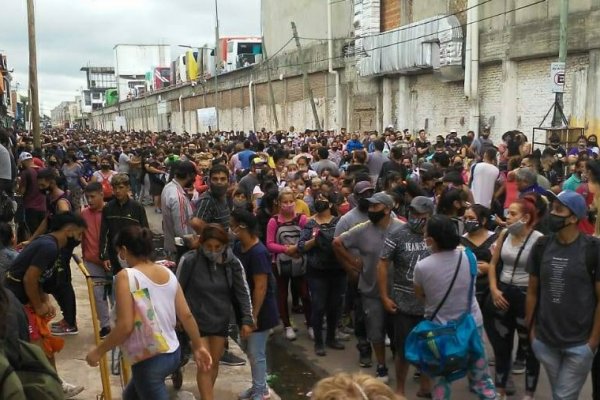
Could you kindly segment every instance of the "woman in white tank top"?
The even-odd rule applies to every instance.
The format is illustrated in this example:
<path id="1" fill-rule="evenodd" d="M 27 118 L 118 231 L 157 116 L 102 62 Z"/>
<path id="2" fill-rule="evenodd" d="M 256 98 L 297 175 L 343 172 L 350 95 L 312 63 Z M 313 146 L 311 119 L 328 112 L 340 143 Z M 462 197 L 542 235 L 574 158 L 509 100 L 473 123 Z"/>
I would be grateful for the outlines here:
<path id="1" fill-rule="evenodd" d="M 156 315 L 156 321 L 168 345 L 167 351 L 132 365 L 132 379 L 123 391 L 123 400 L 140 399 L 169 400 L 165 382 L 166 377 L 174 373 L 180 364 L 180 347 L 175 332 L 176 319 L 180 320 L 191 341 L 195 359 L 199 369 L 206 370 L 212 366 L 212 360 L 201 339 L 199 329 L 193 317 L 180 287 L 174 274 L 166 268 L 152 262 L 149 257 L 152 251 L 152 233 L 146 228 L 133 226 L 125 229 L 117 236 L 115 243 L 118 253 L 119 260 L 123 269 L 116 277 L 116 323 L 111 332 L 100 345 L 93 348 L 88 354 L 86 359 L 89 365 L 95 367 L 104 353 L 124 343 L 133 330 L 134 316 L 134 304 L 130 289 L 129 278 L 135 278 L 135 287 L 148 289 Z"/>

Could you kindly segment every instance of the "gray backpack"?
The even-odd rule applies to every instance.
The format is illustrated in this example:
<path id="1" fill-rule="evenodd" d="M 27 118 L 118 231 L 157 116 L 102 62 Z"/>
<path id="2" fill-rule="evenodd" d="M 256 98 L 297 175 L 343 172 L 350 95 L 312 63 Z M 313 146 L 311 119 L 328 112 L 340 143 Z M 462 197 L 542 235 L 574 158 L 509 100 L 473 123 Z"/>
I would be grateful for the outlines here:
<path id="1" fill-rule="evenodd" d="M 298 258 L 294 258 L 284 253 L 277 254 L 275 262 L 280 276 L 293 277 L 297 277 L 305 275 L 307 270 L 307 260 L 305 254 Z M 278 219 L 276 219 L 278 224 L 275 239 L 278 244 L 285 245 L 297 245 L 299 241 L 302 230 L 299 225 L 301 215 L 297 215 L 293 220 L 285 223 L 279 223 Z"/>

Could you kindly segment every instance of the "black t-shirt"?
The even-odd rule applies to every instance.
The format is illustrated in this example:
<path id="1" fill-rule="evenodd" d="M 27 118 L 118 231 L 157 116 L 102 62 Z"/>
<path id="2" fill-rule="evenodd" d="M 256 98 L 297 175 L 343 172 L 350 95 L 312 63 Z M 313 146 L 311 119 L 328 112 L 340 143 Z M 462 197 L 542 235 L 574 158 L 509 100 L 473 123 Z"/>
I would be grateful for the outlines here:
<path id="1" fill-rule="evenodd" d="M 234 253 L 242 263 L 245 272 L 251 295 L 252 295 L 254 288 L 253 276 L 259 274 L 267 274 L 267 289 L 263 303 L 258 315 L 257 327 L 257 331 L 264 331 L 272 328 L 278 325 L 279 316 L 275 292 L 275 283 L 272 268 L 270 255 L 266 247 L 260 241 L 244 253 L 241 248 L 241 244 L 238 240 L 234 246 Z"/>
<path id="2" fill-rule="evenodd" d="M 51 235 L 42 235 L 35 239 L 27 246 L 23 250 L 16 258 L 8 269 L 6 283 L 7 287 L 12 290 L 16 297 L 24 304 L 28 303 L 28 299 L 22 282 L 27 270 L 31 267 L 39 268 L 42 271 L 39 282 L 41 286 L 52 277 L 55 272 L 55 265 L 59 256 L 59 247 L 56 238 Z"/>
<path id="3" fill-rule="evenodd" d="M 600 269 L 596 266 L 593 277 L 586 264 L 586 251 L 599 250 L 600 246 L 590 246 L 588 241 L 597 239 L 580 234 L 575 241 L 567 245 L 560 244 L 554 236 L 548 238 L 538 262 L 533 250 L 529 258 L 527 272 L 534 276 L 539 278 L 538 310 L 536 316 L 536 336 L 539 340 L 552 347 L 559 348 L 565 348 L 585 344 L 589 339 L 594 321 L 594 312 L 597 303 L 594 284 L 600 281 Z M 600 259 L 597 254 L 595 260 Z"/>

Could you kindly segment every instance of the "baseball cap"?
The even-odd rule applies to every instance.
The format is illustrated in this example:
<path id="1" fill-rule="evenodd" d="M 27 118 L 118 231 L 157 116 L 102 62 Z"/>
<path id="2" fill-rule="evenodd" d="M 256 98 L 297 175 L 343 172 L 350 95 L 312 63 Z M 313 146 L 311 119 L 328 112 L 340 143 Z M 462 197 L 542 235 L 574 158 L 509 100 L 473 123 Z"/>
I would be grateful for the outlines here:
<path id="1" fill-rule="evenodd" d="M 259 157 L 256 157 L 251 160 L 251 165 L 260 165 L 268 163 L 263 159 Z"/>
<path id="2" fill-rule="evenodd" d="M 432 163 L 428 162 L 424 162 L 420 165 L 419 169 L 422 171 L 426 172 L 430 171 L 434 169 L 434 165 Z"/>
<path id="3" fill-rule="evenodd" d="M 451 135 L 453 133 L 457 133 L 457 130 L 455 129 L 451 129 L 450 131 Z"/>
<path id="4" fill-rule="evenodd" d="M 366 181 L 357 182 L 354 188 L 354 193 L 357 194 L 361 194 L 368 190 L 374 190 L 374 188 L 370 182 Z"/>
<path id="5" fill-rule="evenodd" d="M 377 192 L 379 193 L 376 193 L 371 197 L 367 199 L 368 202 L 372 204 L 382 204 L 389 208 L 393 208 L 394 207 L 394 203 L 393 198 L 389 195 L 385 193 L 381 192 Z"/>
<path id="6" fill-rule="evenodd" d="M 34 157 L 30 154 L 32 153 L 25 152 L 22 152 L 19 156 L 19 162 L 21 162 L 32 159 Z"/>
<path id="7" fill-rule="evenodd" d="M 584 218 L 587 214 L 587 208 L 585 200 L 580 194 L 574 191 L 568 190 L 564 190 L 557 195 L 550 191 L 548 193 L 549 200 L 554 201 L 558 201 L 567 208 L 579 219 Z"/>
<path id="8" fill-rule="evenodd" d="M 410 208 L 418 213 L 422 214 L 426 213 L 433 214 L 434 212 L 434 205 L 431 199 L 424 196 L 418 196 L 413 198 L 410 204 Z"/>

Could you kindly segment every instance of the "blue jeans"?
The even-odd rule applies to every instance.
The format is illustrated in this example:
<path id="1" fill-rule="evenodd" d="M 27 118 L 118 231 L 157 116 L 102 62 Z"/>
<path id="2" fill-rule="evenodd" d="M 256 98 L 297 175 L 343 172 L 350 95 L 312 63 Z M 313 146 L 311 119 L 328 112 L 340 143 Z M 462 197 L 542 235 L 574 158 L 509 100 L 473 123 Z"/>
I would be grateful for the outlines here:
<path id="1" fill-rule="evenodd" d="M 268 393 L 267 378 L 266 346 L 269 335 L 269 330 L 258 332 L 253 332 L 250 336 L 244 343 L 245 350 L 248 356 L 250 364 L 252 376 L 252 387 L 253 393 L 261 394 L 264 393 Z"/>
<path id="2" fill-rule="evenodd" d="M 587 343 L 582 345 L 567 348 L 563 349 L 551 347 L 537 339 L 532 342 L 532 347 L 539 361 L 542 363 L 546 370 L 552 390 L 553 400 L 575 400 L 579 398 L 579 394 L 591 369 L 595 354 L 591 349 Z"/>
<path id="3" fill-rule="evenodd" d="M 180 364 L 180 347 L 175 352 L 162 354 L 153 357 L 137 363 L 132 366 L 132 379 L 123 391 L 123 400 L 140 400 L 144 399 L 163 400 L 169 400 L 169 395 L 165 383 L 165 379 L 176 371 Z"/>

